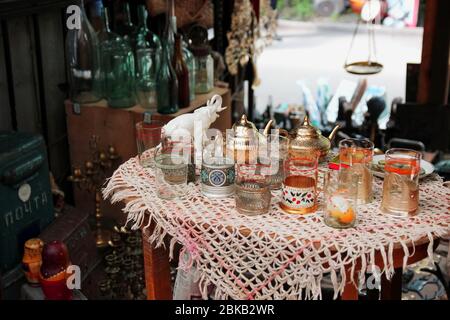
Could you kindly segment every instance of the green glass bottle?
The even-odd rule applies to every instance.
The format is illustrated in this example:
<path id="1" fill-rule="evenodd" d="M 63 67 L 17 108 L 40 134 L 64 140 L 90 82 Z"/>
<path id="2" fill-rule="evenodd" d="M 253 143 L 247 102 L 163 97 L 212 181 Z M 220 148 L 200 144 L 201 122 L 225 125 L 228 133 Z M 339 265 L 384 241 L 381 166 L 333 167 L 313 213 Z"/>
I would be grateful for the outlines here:
<path id="1" fill-rule="evenodd" d="M 112 32 L 110 26 L 109 11 L 108 7 L 103 7 L 102 11 L 101 20 L 101 27 L 97 34 L 100 45 L 106 41 L 111 40 L 117 36 L 116 34 Z"/>
<path id="2" fill-rule="evenodd" d="M 128 41 L 118 35 L 103 43 L 102 48 L 102 58 L 105 77 L 105 94 L 109 106 L 113 108 L 126 108 L 136 105 L 135 92 L 135 65 L 133 52 Z"/>
<path id="3" fill-rule="evenodd" d="M 117 17 L 116 25 L 116 29 L 115 31 L 126 40 L 131 42 L 130 43 L 131 46 L 134 50 L 135 46 L 135 40 L 133 36 L 135 35 L 137 27 L 134 25 L 131 19 L 130 9 L 129 4 L 128 2 L 124 2 L 122 6 L 122 9 L 120 13 Z"/>
<path id="4" fill-rule="evenodd" d="M 162 54 L 160 66 L 158 70 L 156 81 L 157 95 L 158 112 L 162 114 L 170 114 L 178 112 L 178 84 L 177 77 L 171 63 L 169 43 L 165 39 L 162 43 Z"/>
<path id="5" fill-rule="evenodd" d="M 174 15 L 175 9 L 174 0 L 169 0 L 167 4 L 166 23 L 165 28 L 163 33 L 163 37 L 167 43 L 167 45 L 169 49 L 169 54 L 171 59 L 172 59 L 174 52 L 175 35 L 177 32 L 177 20 L 175 14 Z"/>
<path id="6" fill-rule="evenodd" d="M 157 35 L 150 31 L 147 26 L 150 18 L 147 13 L 145 6 L 138 6 L 139 23 L 138 32 L 136 36 L 136 94 L 139 103 L 143 108 L 156 111 L 157 106 L 156 85 L 156 78 L 158 69 L 160 64 L 161 42 Z"/>

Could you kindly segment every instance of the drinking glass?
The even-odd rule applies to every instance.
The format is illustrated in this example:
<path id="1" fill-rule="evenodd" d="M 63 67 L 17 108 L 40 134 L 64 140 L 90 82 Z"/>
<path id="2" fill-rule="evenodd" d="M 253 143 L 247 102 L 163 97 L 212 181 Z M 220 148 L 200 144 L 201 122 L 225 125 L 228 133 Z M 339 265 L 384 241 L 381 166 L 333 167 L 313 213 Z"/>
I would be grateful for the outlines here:
<path id="1" fill-rule="evenodd" d="M 275 133 L 267 135 L 264 140 L 260 141 L 258 151 L 258 157 L 261 163 L 270 164 L 270 169 L 269 182 L 271 190 L 281 189 L 282 184 L 284 177 L 284 162 L 287 158 L 288 152 L 288 138 Z"/>
<path id="2" fill-rule="evenodd" d="M 189 135 L 166 135 L 163 131 L 162 138 L 162 147 L 165 152 L 169 152 L 172 150 L 173 153 L 183 156 L 186 160 L 188 167 L 188 182 L 195 182 L 196 178 L 194 158 L 194 146 L 193 137 Z"/>
<path id="3" fill-rule="evenodd" d="M 418 210 L 419 200 L 419 181 L 421 153 L 410 149 L 393 148 L 387 151 L 385 157 L 385 172 L 381 208 L 383 212 L 396 216 L 405 217 L 416 214 Z"/>
<path id="4" fill-rule="evenodd" d="M 154 159 L 155 165 L 155 171 L 157 194 L 161 199 L 171 200 L 184 195 L 187 189 L 188 161 L 187 157 L 183 155 L 182 151 L 171 149 L 164 149 L 163 146 L 158 146 L 156 150 Z"/>
<path id="5" fill-rule="evenodd" d="M 217 129 L 206 129 L 206 135 L 202 141 L 202 163 L 212 163 L 217 158 L 227 157 L 233 161 L 232 157 L 228 157 L 226 146 L 226 132 L 221 131 Z"/>
<path id="6" fill-rule="evenodd" d="M 145 168 L 154 166 L 154 157 L 151 157 L 149 150 L 154 148 L 161 143 L 161 140 L 163 123 L 158 121 L 152 121 L 148 122 L 140 122 L 136 124 L 136 138 L 138 154 L 140 164 Z"/>
<path id="7" fill-rule="evenodd" d="M 352 180 L 354 176 L 358 177 L 357 198 L 358 204 L 366 204 L 371 202 L 373 198 L 372 189 L 372 184 L 373 176 L 370 167 L 372 161 L 374 145 L 369 139 L 344 139 L 339 144 L 339 148 L 340 168 L 347 169 L 342 171 L 343 179 L 348 181 Z"/>
<path id="8" fill-rule="evenodd" d="M 157 100 L 156 83 L 144 78 L 142 79 L 136 79 L 136 97 L 139 104 L 145 109 L 155 112 L 157 111 Z"/>
<path id="9" fill-rule="evenodd" d="M 269 212 L 271 200 L 271 192 L 269 186 L 268 175 L 270 169 L 268 165 L 260 164 L 238 164 L 236 167 L 236 186 L 235 195 L 236 209 L 241 213 L 245 215 L 254 216 Z"/>
<path id="10" fill-rule="evenodd" d="M 296 153 L 296 157 L 285 160 L 285 175 L 282 187 L 282 199 L 279 206 L 285 211 L 289 213 L 300 214 L 310 213 L 316 211 L 317 207 L 317 189 L 318 167 L 318 161 L 321 153 L 312 151 L 308 153 L 304 152 Z"/>
<path id="11" fill-rule="evenodd" d="M 220 198 L 227 197 L 233 194 L 235 189 L 235 165 L 233 159 L 227 158 L 225 154 L 226 146 L 224 133 L 217 130 L 214 132 L 207 132 L 207 135 L 203 141 L 203 145 L 202 164 L 200 174 L 202 192 L 205 196 L 213 198 Z"/>
<path id="12" fill-rule="evenodd" d="M 334 170 L 330 170 L 325 174 L 324 183 L 324 191 L 325 201 L 324 220 L 325 224 L 331 227 L 340 229 L 352 227 L 355 225 L 357 216 L 357 203 L 356 199 L 358 178 L 354 176 L 354 179 L 345 181 L 343 178 L 343 171 Z"/>

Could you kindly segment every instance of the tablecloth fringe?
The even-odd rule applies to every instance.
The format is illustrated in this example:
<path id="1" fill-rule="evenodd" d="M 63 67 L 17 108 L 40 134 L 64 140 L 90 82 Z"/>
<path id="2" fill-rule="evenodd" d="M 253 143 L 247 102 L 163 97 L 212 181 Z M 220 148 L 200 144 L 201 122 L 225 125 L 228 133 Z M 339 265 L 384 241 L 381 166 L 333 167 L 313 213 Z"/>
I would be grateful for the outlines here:
<path id="1" fill-rule="evenodd" d="M 394 272 L 394 260 L 393 256 L 394 246 L 393 241 L 376 247 L 372 247 L 366 252 L 359 250 L 349 253 L 350 261 L 344 266 L 341 262 L 340 266 L 332 266 L 326 270 L 321 266 L 323 272 L 330 272 L 335 300 L 343 291 L 349 275 L 353 283 L 358 286 L 366 281 L 365 273 L 371 269 L 376 271 L 375 264 L 376 251 L 380 252 L 385 267 L 381 272 L 385 274 L 386 278 L 390 280 Z M 154 213 L 141 198 L 143 195 L 119 174 L 115 173 L 114 179 L 110 179 L 103 191 L 103 198 L 110 198 L 112 203 L 126 201 L 126 206 L 122 209 L 127 215 L 126 225 L 130 223 L 133 230 L 142 229 L 147 230 L 155 217 Z M 191 260 L 181 266 L 188 270 L 199 257 L 194 254 L 201 254 L 197 248 L 199 244 L 194 242 L 190 235 L 174 229 L 167 230 L 160 223 L 155 223 L 152 232 L 148 237 L 149 242 L 156 247 L 165 247 L 164 238 L 169 233 L 172 238 L 169 247 L 169 258 L 173 259 L 175 243 L 178 242 L 193 255 Z M 323 275 L 317 273 L 307 276 L 308 281 L 301 283 L 295 279 L 289 284 L 295 287 L 297 297 L 291 297 L 292 293 L 283 295 L 283 289 L 275 295 L 265 294 L 267 288 L 259 288 L 258 297 L 292 298 L 321 299 L 321 282 Z M 236 287 L 231 287 L 226 281 L 222 281 L 223 286 L 216 286 L 214 292 L 214 299 L 224 299 L 240 297 L 250 299 L 255 298 L 255 291 L 238 293 Z M 449 230 L 444 227 L 424 227 L 423 233 L 427 235 L 429 242 L 427 250 L 428 258 L 433 259 L 433 251 L 434 237 L 442 237 L 448 234 Z M 208 269 L 208 264 L 204 264 L 203 268 L 199 268 L 200 274 L 200 290 L 204 299 L 208 299 L 208 288 L 216 282 Z M 409 248 L 407 244 L 420 239 L 398 239 L 404 251 L 403 268 L 406 268 L 408 259 L 415 253 L 415 247 Z M 355 276 L 355 265 L 360 258 L 361 268 L 359 273 Z M 149 214 L 148 224 L 143 226 L 147 214 Z M 195 247 L 189 248 L 191 241 Z M 350 266 L 350 275 L 346 272 Z M 320 269 L 314 267 L 316 272 Z"/>

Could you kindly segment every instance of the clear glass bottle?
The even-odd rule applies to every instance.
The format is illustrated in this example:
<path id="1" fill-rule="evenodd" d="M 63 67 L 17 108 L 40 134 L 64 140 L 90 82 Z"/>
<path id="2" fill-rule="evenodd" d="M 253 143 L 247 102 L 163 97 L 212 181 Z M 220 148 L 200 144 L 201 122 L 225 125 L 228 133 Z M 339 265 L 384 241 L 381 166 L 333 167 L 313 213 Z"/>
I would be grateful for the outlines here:
<path id="1" fill-rule="evenodd" d="M 156 81 L 157 72 L 160 64 L 161 42 L 157 35 L 151 32 L 147 27 L 148 23 L 147 22 L 150 18 L 147 13 L 145 6 L 141 6 L 138 8 L 139 18 L 139 30 L 136 36 L 136 93 L 139 104 L 144 108 L 149 110 L 156 111 L 157 106 Z"/>
<path id="2" fill-rule="evenodd" d="M 102 58 L 105 75 L 105 94 L 108 101 L 108 105 L 113 108 L 128 108 L 136 104 L 135 93 L 135 67 L 134 56 L 129 42 L 118 36 L 106 42 L 102 45 Z"/>
<path id="3" fill-rule="evenodd" d="M 183 52 L 184 58 L 188 68 L 189 74 L 189 81 L 190 97 L 190 101 L 193 101 L 195 98 L 195 58 L 191 51 L 187 48 L 187 44 L 183 41 Z"/>
<path id="4" fill-rule="evenodd" d="M 170 57 L 170 49 L 168 44 L 165 39 L 162 43 L 162 52 L 161 63 L 159 67 L 156 80 L 158 112 L 162 114 L 170 114 L 178 112 L 178 84 L 177 77 L 173 68 Z"/>
<path id="5" fill-rule="evenodd" d="M 195 84 L 196 90 L 194 91 L 198 94 L 207 93 L 213 89 L 214 85 L 214 61 L 211 55 L 211 51 L 210 47 L 206 45 L 201 45 L 203 46 L 193 47 L 192 50 L 195 57 L 195 65 L 196 69 L 195 74 L 196 78 Z"/>
<path id="6" fill-rule="evenodd" d="M 69 94 L 72 101 L 78 103 L 91 103 L 101 100 L 100 58 L 99 47 L 97 36 L 86 15 L 83 1 L 81 1 L 81 14 L 80 18 L 82 26 L 78 29 L 69 29 L 66 39 L 66 60 L 69 85 Z"/>
<path id="7" fill-rule="evenodd" d="M 99 41 L 99 45 L 100 57 L 104 57 L 105 53 L 104 52 L 107 47 L 111 41 L 118 37 L 118 35 L 112 32 L 110 28 L 109 15 L 109 11 L 107 7 L 103 7 L 102 10 L 102 24 L 97 35 Z M 101 87 L 101 91 L 102 97 L 106 97 L 106 73 L 104 61 L 101 58 L 100 75 Z"/>
<path id="8" fill-rule="evenodd" d="M 178 33 L 175 37 L 174 53 L 172 61 L 172 65 L 175 71 L 177 77 L 178 83 L 178 104 L 180 108 L 185 108 L 189 106 L 190 102 L 189 76 L 189 71 L 183 56 L 182 45 L 182 38 Z"/>

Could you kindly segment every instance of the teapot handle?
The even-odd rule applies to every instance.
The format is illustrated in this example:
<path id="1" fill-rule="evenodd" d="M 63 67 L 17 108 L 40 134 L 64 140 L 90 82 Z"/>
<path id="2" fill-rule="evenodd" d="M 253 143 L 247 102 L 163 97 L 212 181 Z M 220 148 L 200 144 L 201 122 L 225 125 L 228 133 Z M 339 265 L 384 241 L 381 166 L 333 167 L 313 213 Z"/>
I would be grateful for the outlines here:
<path id="1" fill-rule="evenodd" d="M 277 130 L 279 130 L 279 135 L 285 137 L 289 139 L 290 137 L 290 135 L 288 131 L 284 129 L 281 128 Z"/>

